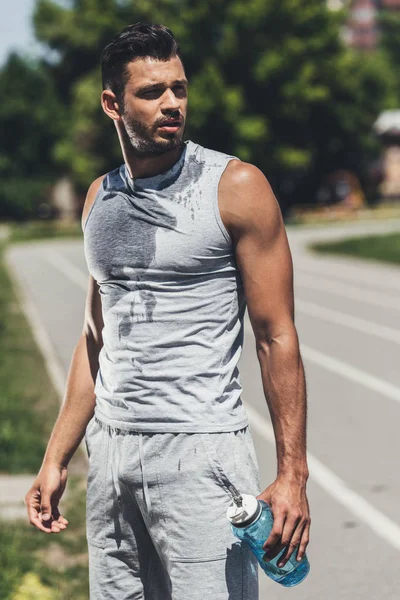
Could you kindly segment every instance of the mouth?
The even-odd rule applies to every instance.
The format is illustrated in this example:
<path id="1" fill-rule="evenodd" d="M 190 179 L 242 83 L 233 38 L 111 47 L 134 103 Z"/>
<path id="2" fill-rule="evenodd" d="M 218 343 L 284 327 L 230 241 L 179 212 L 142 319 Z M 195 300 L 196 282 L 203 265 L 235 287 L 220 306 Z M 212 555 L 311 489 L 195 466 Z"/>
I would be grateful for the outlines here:
<path id="1" fill-rule="evenodd" d="M 169 133 L 174 133 L 178 131 L 182 125 L 183 121 L 182 119 L 169 119 L 161 123 L 158 127 L 159 130 Z"/>

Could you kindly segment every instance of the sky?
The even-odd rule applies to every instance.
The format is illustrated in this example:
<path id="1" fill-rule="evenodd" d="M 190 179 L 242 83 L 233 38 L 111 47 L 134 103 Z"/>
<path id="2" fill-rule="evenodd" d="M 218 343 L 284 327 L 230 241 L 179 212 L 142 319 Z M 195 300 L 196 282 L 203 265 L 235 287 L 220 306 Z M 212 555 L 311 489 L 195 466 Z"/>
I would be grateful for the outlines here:
<path id="1" fill-rule="evenodd" d="M 28 56 L 38 56 L 42 47 L 35 41 L 31 21 L 31 17 L 37 0 L 0 0 L 0 4 L 2 16 L 0 23 L 0 67 L 4 64 L 10 51 L 16 50 Z"/>

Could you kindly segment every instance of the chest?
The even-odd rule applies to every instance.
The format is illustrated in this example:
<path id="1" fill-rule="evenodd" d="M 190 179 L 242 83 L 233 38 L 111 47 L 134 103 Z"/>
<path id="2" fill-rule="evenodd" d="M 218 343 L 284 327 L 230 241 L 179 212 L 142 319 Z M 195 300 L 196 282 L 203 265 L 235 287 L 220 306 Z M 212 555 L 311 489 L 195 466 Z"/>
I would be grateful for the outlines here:
<path id="1" fill-rule="evenodd" d="M 86 258 L 89 271 L 99 283 L 109 280 L 118 280 L 131 279 L 145 274 L 149 280 L 166 278 L 175 279 L 180 277 L 195 276 L 220 271 L 230 265 L 233 259 L 231 244 L 222 234 L 210 198 L 205 198 L 200 190 L 192 190 L 192 194 L 181 197 L 173 197 L 158 193 L 117 194 L 110 196 L 100 194 L 95 203 L 85 229 L 84 244 Z"/>

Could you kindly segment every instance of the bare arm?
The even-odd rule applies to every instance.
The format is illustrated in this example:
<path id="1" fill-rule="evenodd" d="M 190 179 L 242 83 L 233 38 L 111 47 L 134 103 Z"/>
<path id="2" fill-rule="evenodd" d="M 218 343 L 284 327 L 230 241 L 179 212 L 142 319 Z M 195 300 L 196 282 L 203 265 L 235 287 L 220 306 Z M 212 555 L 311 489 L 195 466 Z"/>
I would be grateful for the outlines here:
<path id="1" fill-rule="evenodd" d="M 66 467 L 79 445 L 85 433 L 86 427 L 94 412 L 95 400 L 94 388 L 97 372 L 99 367 L 98 356 L 103 344 L 101 332 L 103 327 L 101 308 L 101 301 L 97 284 L 91 275 L 89 280 L 83 331 L 73 352 L 69 370 L 64 398 L 59 414 L 51 435 L 44 458 L 44 463 L 51 463 Z"/>
<path id="2" fill-rule="evenodd" d="M 25 498 L 30 523 L 43 531 L 57 533 L 66 527 L 68 521 L 59 513 L 58 504 L 66 485 L 68 464 L 78 447 L 85 433 L 86 427 L 94 412 L 95 400 L 94 390 L 96 377 L 99 366 L 98 357 L 103 343 L 102 339 L 103 319 L 98 285 L 93 278 L 89 276 L 84 322 L 82 332 L 72 355 L 63 402 L 48 443 L 41 468 L 31 488 Z M 94 182 L 89 190 L 83 213 L 83 220 L 89 211 L 101 179 Z"/>
<path id="3" fill-rule="evenodd" d="M 270 558 L 277 555 L 284 546 L 288 547 L 282 562 L 287 561 L 295 547 L 299 545 L 298 558 L 302 559 L 308 542 L 310 519 L 305 488 L 308 477 L 306 453 L 306 389 L 304 372 L 294 320 L 293 279 L 291 256 L 279 206 L 264 175 L 254 166 L 234 161 L 229 164 L 221 181 L 219 198 L 221 215 L 234 241 L 237 263 L 243 281 L 249 316 L 255 336 L 257 353 L 261 371 L 263 387 L 275 434 L 278 470 L 276 481 L 259 496 L 270 504 L 274 515 L 274 527 L 264 547 Z"/>

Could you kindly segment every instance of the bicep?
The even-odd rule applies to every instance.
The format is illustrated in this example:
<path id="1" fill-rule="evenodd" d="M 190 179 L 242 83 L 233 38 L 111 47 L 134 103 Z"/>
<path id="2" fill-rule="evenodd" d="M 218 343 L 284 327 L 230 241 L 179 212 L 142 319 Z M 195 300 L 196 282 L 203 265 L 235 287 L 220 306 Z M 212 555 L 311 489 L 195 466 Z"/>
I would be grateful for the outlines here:
<path id="1" fill-rule="evenodd" d="M 91 274 L 89 277 L 85 306 L 85 313 L 82 334 L 86 336 L 97 345 L 100 347 L 103 345 L 102 332 L 104 325 L 102 313 L 101 297 L 99 291 L 99 286 Z M 81 224 L 84 231 L 87 218 L 105 175 L 102 175 L 93 182 L 89 188 L 87 194 L 82 214 Z"/>
<path id="2" fill-rule="evenodd" d="M 292 329 L 294 324 L 293 275 L 292 259 L 286 233 L 279 205 L 266 179 L 262 176 L 257 179 L 253 186 L 248 186 L 248 192 L 242 200 L 243 214 L 235 242 L 236 259 L 243 283 L 249 316 L 256 338 L 269 340 Z"/>

